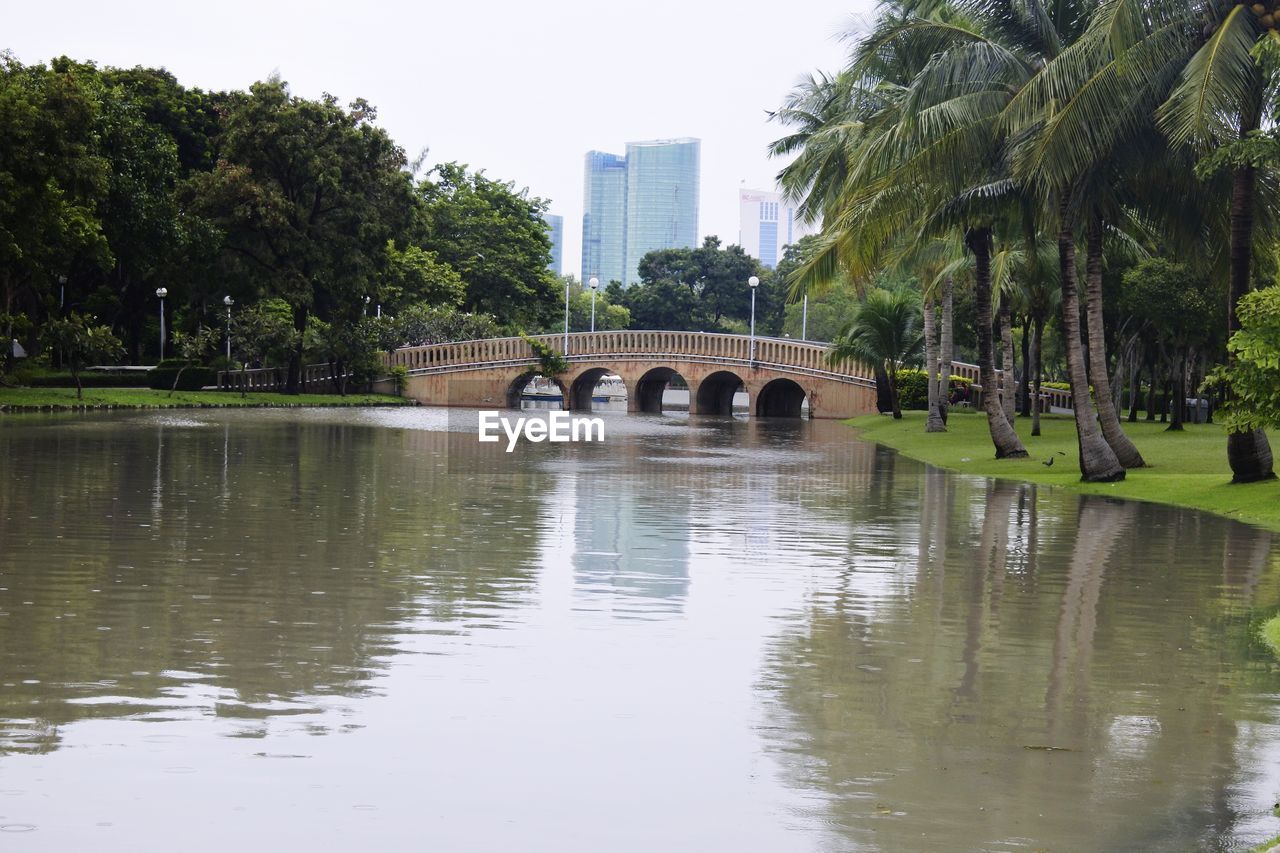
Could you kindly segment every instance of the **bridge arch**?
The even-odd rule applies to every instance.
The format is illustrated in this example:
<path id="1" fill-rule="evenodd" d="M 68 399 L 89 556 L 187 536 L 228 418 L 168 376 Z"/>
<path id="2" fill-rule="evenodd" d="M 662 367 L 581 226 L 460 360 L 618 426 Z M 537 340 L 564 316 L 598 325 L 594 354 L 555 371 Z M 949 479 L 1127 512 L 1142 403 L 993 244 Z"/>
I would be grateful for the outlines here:
<path id="1" fill-rule="evenodd" d="M 505 393 L 505 402 L 506 408 L 518 410 L 522 408 L 522 396 L 526 388 L 533 379 L 542 375 L 535 371 L 530 370 L 518 375 L 509 384 Z M 563 401 L 565 388 L 559 379 L 551 378 L 550 381 L 559 388 Z M 562 401 L 561 408 L 565 408 Z"/>
<path id="2" fill-rule="evenodd" d="M 700 414 L 729 416 L 733 414 L 733 399 L 738 390 L 745 390 L 745 383 L 735 372 L 720 370 L 710 374 L 699 382 L 696 391 L 696 412 Z"/>
<path id="3" fill-rule="evenodd" d="M 662 406 L 663 394 L 672 379 L 676 377 L 684 378 L 673 368 L 663 366 L 652 368 L 643 374 L 637 381 L 635 385 L 635 400 L 633 411 L 645 413 L 661 414 L 663 410 Z"/>
<path id="4" fill-rule="evenodd" d="M 592 367 L 579 372 L 570 382 L 565 408 L 571 411 L 580 412 L 587 412 L 592 410 L 592 402 L 595 389 L 602 378 L 609 375 L 616 375 L 617 371 L 611 368 L 603 367 Z"/>
<path id="5" fill-rule="evenodd" d="M 753 413 L 756 417 L 777 418 L 802 418 L 803 405 L 807 396 L 805 389 L 792 379 L 781 377 L 767 382 L 757 394 Z"/>

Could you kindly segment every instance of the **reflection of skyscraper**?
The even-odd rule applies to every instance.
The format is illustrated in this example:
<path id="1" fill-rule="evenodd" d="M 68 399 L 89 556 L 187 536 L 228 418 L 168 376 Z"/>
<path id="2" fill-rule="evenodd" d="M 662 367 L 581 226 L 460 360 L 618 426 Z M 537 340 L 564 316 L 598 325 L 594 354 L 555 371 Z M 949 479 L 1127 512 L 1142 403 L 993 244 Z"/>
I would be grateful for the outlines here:
<path id="1" fill-rule="evenodd" d="M 596 151 L 588 152 L 585 166 L 582 271 L 584 281 L 595 275 L 605 284 L 616 279 L 626 286 L 637 280 L 638 261 L 649 251 L 666 248 L 692 247 L 697 245 L 700 160 L 700 141 L 690 138 L 628 143 L 626 157 Z"/>
<path id="2" fill-rule="evenodd" d="M 548 268 L 558 276 L 563 273 L 563 237 L 564 221 L 562 216 L 548 213 L 543 217 L 547 225 L 551 242 L 552 262 Z"/>
<path id="3" fill-rule="evenodd" d="M 747 254 L 758 259 L 765 267 L 774 268 L 782 257 L 785 247 L 798 241 L 801 237 L 818 232 L 818 228 L 801 222 L 794 205 L 783 200 L 780 193 L 760 190 L 739 189 L 740 223 L 739 243 Z"/>
<path id="4" fill-rule="evenodd" d="M 592 150 L 585 155 L 584 208 L 582 231 L 582 260 L 581 277 L 584 282 L 594 276 L 600 279 L 602 286 L 612 281 L 622 281 L 624 276 L 626 195 L 626 159 L 617 155 Z"/>
<path id="5" fill-rule="evenodd" d="M 573 565 L 575 572 L 575 586 L 582 592 L 611 595 L 633 601 L 632 606 L 619 601 L 613 609 L 634 610 L 637 614 L 680 611 L 689 587 L 689 501 L 676 499 L 670 494 L 648 496 L 616 487 L 607 471 L 581 471 L 576 479 Z"/>

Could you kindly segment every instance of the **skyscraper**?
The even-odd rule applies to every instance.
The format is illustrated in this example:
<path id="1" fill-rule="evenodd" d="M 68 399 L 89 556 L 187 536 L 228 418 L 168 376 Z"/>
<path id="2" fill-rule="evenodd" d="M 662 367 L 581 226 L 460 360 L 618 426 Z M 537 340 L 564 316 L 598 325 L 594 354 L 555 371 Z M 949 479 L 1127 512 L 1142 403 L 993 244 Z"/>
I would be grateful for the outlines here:
<path id="1" fill-rule="evenodd" d="M 584 207 L 582 231 L 582 258 L 581 275 L 584 282 L 595 276 L 605 285 L 614 280 L 624 281 L 626 196 L 626 161 L 624 157 L 599 151 L 590 151 L 585 156 Z"/>
<path id="2" fill-rule="evenodd" d="M 552 261 L 548 268 L 558 276 L 563 274 L 563 233 L 564 223 L 562 215 L 544 214 L 544 220 L 547 225 L 551 242 Z"/>
<path id="3" fill-rule="evenodd" d="M 597 276 L 603 285 L 616 279 L 626 287 L 638 280 L 637 265 L 646 252 L 658 249 L 697 246 L 698 229 L 700 142 L 696 138 L 627 143 L 625 157 L 598 151 L 587 152 L 585 170 L 582 263 L 582 280 Z"/>
<path id="4" fill-rule="evenodd" d="M 700 143 L 698 139 L 682 138 L 678 139 L 628 143 L 626 147 L 627 187 L 626 249 L 623 285 L 627 286 L 638 280 L 637 269 L 639 261 L 647 252 L 659 249 L 697 246 L 700 158 Z"/>
<path id="5" fill-rule="evenodd" d="M 766 267 L 774 268 L 782 257 L 785 247 L 798 241 L 801 237 L 818 232 L 819 228 L 802 222 L 798 216 L 795 205 L 783 201 L 779 192 L 745 189 L 739 189 L 740 223 L 739 243 L 746 253 L 757 259 Z"/>

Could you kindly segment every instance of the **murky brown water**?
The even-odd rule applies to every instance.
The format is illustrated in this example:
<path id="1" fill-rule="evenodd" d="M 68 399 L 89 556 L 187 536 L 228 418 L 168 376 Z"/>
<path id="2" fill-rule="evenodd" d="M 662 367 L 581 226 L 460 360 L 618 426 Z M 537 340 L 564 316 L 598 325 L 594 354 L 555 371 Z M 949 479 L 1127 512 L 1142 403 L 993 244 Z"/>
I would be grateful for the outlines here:
<path id="1" fill-rule="evenodd" d="M 1249 641 L 1250 624 L 1280 608 L 1280 564 L 1268 533 L 1194 513 L 949 476 L 854 440 L 843 426 L 608 415 L 605 445 L 527 445 L 509 456 L 449 432 L 443 411 L 220 412 L 0 419 L 0 850 L 832 851 L 1233 849 L 1280 832 L 1280 669 Z"/>

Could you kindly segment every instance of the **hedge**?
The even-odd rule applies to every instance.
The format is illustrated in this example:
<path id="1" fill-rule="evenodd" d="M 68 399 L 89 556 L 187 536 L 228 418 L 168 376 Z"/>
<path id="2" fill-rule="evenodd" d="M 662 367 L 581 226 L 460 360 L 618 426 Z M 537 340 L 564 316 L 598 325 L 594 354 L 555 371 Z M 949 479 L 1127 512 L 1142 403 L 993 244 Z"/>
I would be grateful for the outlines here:
<path id="1" fill-rule="evenodd" d="M 141 371 L 129 373 L 114 373 L 94 371 L 85 371 L 80 374 L 81 385 L 85 388 L 143 388 L 148 387 L 147 373 Z M 22 385 L 37 388 L 73 388 L 77 385 L 71 374 L 67 372 L 36 375 L 18 379 Z"/>
<path id="2" fill-rule="evenodd" d="M 896 373 L 901 408 L 905 410 L 926 410 L 928 406 L 927 373 L 918 369 L 902 369 Z M 964 400 L 969 398 L 970 380 L 964 377 L 953 375 L 950 378 L 950 396 L 953 397 L 958 390 Z"/>

